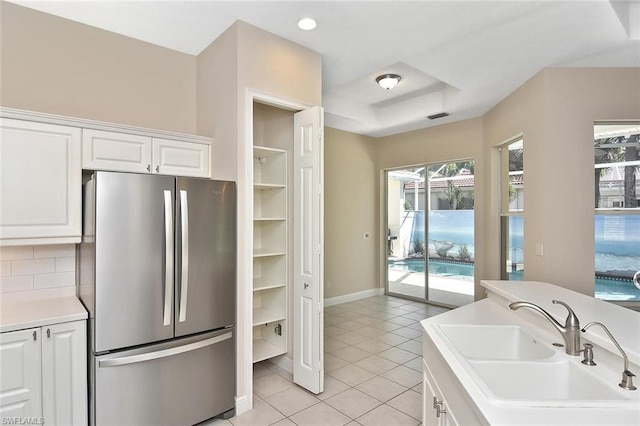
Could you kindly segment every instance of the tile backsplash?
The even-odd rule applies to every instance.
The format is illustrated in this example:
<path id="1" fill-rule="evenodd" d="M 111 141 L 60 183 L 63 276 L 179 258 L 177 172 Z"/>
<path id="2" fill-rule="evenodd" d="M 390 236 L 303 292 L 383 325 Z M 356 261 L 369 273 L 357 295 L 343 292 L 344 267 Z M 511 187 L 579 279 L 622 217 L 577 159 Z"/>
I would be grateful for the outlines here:
<path id="1" fill-rule="evenodd" d="M 73 287 L 75 283 L 75 244 L 66 244 L 64 245 L 22 246 L 0 247 L 0 293 L 7 293 L 65 287 Z"/>

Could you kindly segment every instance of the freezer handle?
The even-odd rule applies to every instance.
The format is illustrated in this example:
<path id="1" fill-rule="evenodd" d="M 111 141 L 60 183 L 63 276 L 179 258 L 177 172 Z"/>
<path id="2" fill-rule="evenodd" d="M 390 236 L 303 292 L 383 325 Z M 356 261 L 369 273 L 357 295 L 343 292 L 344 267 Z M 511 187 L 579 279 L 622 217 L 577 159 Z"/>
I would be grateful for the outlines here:
<path id="1" fill-rule="evenodd" d="M 183 353 L 188 352 L 216 344 L 226 340 L 232 338 L 232 331 L 224 334 L 201 341 L 173 348 L 147 353 L 103 360 L 99 360 L 98 367 L 110 367 L 130 364 L 158 359 L 177 355 Z"/>
<path id="2" fill-rule="evenodd" d="M 188 288 L 188 277 L 189 255 L 189 235 L 188 212 L 188 205 L 187 190 L 180 190 L 181 220 L 181 248 L 182 252 L 181 259 L 180 303 L 179 308 L 179 322 L 184 322 L 186 319 L 187 306 Z"/>
<path id="3" fill-rule="evenodd" d="M 172 194 L 170 190 L 164 190 L 164 203 L 165 225 L 165 270 L 163 320 L 163 325 L 167 326 L 171 324 L 171 309 L 173 297 L 173 286 L 172 281 L 174 273 L 173 254 L 173 224 L 172 201 Z"/>

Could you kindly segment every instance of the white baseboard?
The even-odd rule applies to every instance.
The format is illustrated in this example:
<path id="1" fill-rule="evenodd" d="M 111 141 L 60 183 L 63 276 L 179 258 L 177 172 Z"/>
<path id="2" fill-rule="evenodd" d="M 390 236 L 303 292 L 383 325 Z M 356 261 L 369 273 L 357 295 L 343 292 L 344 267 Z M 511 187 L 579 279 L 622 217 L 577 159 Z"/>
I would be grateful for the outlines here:
<path id="1" fill-rule="evenodd" d="M 324 299 L 324 307 L 327 307 L 358 300 L 366 298 L 385 294 L 384 293 L 384 288 L 376 288 L 359 292 L 331 298 Z"/>
<path id="2" fill-rule="evenodd" d="M 251 402 L 247 396 L 244 396 L 238 397 L 236 395 L 235 400 L 235 416 L 238 416 L 252 409 Z"/>
<path id="3" fill-rule="evenodd" d="M 292 359 L 288 358 L 283 355 L 270 359 L 270 362 L 291 374 L 293 374 L 293 363 Z"/>

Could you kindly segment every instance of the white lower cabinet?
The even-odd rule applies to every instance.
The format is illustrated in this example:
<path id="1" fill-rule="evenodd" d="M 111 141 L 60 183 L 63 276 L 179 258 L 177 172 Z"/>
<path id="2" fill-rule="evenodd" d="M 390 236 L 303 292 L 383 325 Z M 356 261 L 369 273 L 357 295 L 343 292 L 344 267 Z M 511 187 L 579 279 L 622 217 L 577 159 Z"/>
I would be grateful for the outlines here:
<path id="1" fill-rule="evenodd" d="M 13 417 L 42 417 L 42 410 L 41 393 L 42 395 L 41 372 L 42 357 L 41 350 L 41 332 L 39 328 L 0 334 L 0 418 Z"/>
<path id="2" fill-rule="evenodd" d="M 428 426 L 457 426 L 455 419 L 441 392 L 426 363 L 423 360 L 423 425 Z"/>
<path id="3" fill-rule="evenodd" d="M 0 334 L 0 418 L 41 418 L 46 425 L 83 425 L 88 423 L 87 390 L 86 321 L 70 322 Z"/>

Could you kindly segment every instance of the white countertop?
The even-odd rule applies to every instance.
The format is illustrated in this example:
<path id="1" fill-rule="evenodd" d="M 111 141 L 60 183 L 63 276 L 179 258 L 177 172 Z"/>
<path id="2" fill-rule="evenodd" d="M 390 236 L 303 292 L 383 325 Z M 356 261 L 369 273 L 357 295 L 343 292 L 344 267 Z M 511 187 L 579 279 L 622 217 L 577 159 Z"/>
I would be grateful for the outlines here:
<path id="1" fill-rule="evenodd" d="M 5 294 L 0 300 L 0 332 L 6 332 L 67 322 L 87 319 L 87 312 L 79 300 L 74 296 L 46 297 L 15 297 Z"/>
<path id="2" fill-rule="evenodd" d="M 534 406 L 493 399 L 481 385 L 461 354 L 451 347 L 439 330 L 439 326 L 445 324 L 499 324 L 518 325 L 527 329 L 544 342 L 562 341 L 560 334 L 538 313 L 524 309 L 512 311 L 507 307 L 510 302 L 522 300 L 537 304 L 552 314 L 562 325 L 567 315 L 566 308 L 550 303 L 554 298 L 570 305 L 578 317 L 582 326 L 591 321 L 598 321 L 604 323 L 624 348 L 631 360 L 640 359 L 640 313 L 605 302 L 565 289 L 545 283 L 533 282 L 483 281 L 482 285 L 493 293 L 491 297 L 421 321 L 425 334 L 425 348 L 429 345 L 435 349 L 457 381 L 465 400 L 472 401 L 483 418 L 491 425 L 553 425 L 557 424 L 606 425 L 631 424 L 640 426 L 640 390 L 632 391 L 618 390 L 633 399 L 628 407 L 576 407 L 568 403 L 562 406 Z M 601 364 L 597 367 L 587 367 L 579 364 L 581 357 L 570 357 L 583 368 L 597 368 L 604 381 L 615 386 L 620 379 L 623 364 L 619 358 L 614 359 L 614 368 Z M 606 349 L 618 354 L 617 350 L 600 331 L 594 327 L 581 335 L 602 348 L 595 348 L 597 357 L 604 361 L 602 351 Z M 427 364 L 436 362 L 432 354 L 425 351 L 424 357 Z M 523 386 L 516 377 L 505 377 L 504 381 L 514 381 L 514 386 Z M 567 356 L 562 348 L 553 348 L 556 352 L 555 358 Z M 629 369 L 639 375 L 638 364 L 634 363 Z M 539 317 L 543 322 L 530 321 Z"/>

